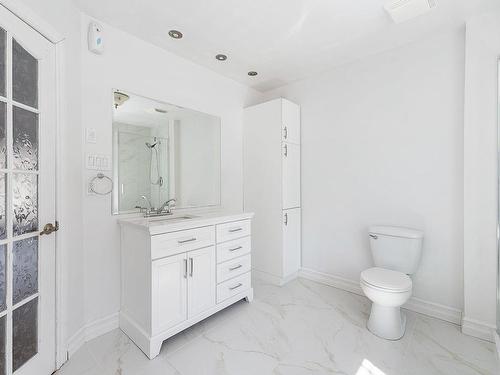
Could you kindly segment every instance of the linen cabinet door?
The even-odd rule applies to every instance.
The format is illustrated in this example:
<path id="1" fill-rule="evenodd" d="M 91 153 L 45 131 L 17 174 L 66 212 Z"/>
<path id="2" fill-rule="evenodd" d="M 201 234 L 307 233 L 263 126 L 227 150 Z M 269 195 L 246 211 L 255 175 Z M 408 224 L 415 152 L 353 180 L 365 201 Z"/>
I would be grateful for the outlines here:
<path id="1" fill-rule="evenodd" d="M 177 255 L 168 257 L 153 261 L 152 266 L 152 328 L 153 334 L 157 333 L 181 323 L 187 319 L 187 280 L 188 274 L 187 253 Z"/>
<path id="2" fill-rule="evenodd" d="M 297 144 L 300 144 L 300 106 L 287 100 L 283 99 L 282 102 L 282 141 L 285 142 Z"/>
<path id="3" fill-rule="evenodd" d="M 188 316 L 192 317 L 214 306 L 216 301 L 216 257 L 215 246 L 193 251 L 188 253 L 188 267 L 189 271 L 188 276 Z"/>
<path id="4" fill-rule="evenodd" d="M 287 209 L 300 207 L 300 191 L 301 193 L 300 184 L 300 146 L 293 144 L 283 143 L 282 158 L 282 209 Z"/>
<path id="5" fill-rule="evenodd" d="M 296 208 L 283 211 L 283 222 L 282 226 L 283 236 L 283 278 L 291 275 L 298 271 L 301 265 L 301 208 Z"/>

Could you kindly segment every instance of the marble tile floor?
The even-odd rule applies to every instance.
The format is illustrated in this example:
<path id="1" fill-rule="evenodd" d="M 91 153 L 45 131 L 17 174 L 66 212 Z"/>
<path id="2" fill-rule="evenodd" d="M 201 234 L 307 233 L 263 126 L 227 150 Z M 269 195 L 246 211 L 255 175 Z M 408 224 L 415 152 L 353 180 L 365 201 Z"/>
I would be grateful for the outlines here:
<path id="1" fill-rule="evenodd" d="M 326 374 L 367 375 L 500 374 L 494 344 L 461 334 L 458 326 L 408 311 L 407 331 L 403 339 L 396 341 L 386 341 L 373 336 L 365 327 L 371 304 L 366 298 L 303 279 L 298 279 L 281 288 L 260 282 L 254 282 L 255 298 L 251 304 L 241 301 L 164 342 L 159 356 L 151 361 L 119 330 L 115 330 L 84 345 L 56 374 L 61 375 L 237 375 L 273 375 Z"/>

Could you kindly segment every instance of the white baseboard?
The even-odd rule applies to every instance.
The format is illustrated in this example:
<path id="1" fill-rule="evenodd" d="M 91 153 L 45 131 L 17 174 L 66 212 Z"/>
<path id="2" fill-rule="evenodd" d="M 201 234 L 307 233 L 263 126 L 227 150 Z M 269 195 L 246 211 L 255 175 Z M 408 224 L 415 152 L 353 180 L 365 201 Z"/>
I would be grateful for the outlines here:
<path id="1" fill-rule="evenodd" d="M 462 321 L 462 333 L 479 338 L 485 340 L 492 342 L 495 342 L 496 326 L 480 321 L 470 318 L 464 317 Z"/>
<path id="2" fill-rule="evenodd" d="M 108 316 L 87 324 L 83 327 L 78 330 L 68 341 L 68 359 L 79 349 L 87 342 L 97 337 L 107 333 L 119 327 L 119 317 L 117 312 Z"/>
<path id="3" fill-rule="evenodd" d="M 299 272 L 294 273 L 286 277 L 282 278 L 278 276 L 261 271 L 256 269 L 252 269 L 252 276 L 261 281 L 278 286 L 282 286 L 291 281 L 297 278 L 299 274 Z"/>
<path id="4" fill-rule="evenodd" d="M 402 308 L 459 325 L 460 325 L 462 312 L 455 308 L 442 305 L 436 303 L 423 300 L 418 298 L 412 297 Z M 316 271 L 310 269 L 302 268 L 299 272 L 299 277 L 328 285 L 345 291 L 364 296 L 364 294 L 360 286 L 358 281 L 354 281 L 340 277 Z"/>

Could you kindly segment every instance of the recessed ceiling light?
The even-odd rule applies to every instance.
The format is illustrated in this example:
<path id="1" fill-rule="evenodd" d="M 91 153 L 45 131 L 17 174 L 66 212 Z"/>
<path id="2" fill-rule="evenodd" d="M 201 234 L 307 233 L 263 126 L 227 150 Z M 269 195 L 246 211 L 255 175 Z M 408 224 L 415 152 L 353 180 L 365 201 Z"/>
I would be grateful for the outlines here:
<path id="1" fill-rule="evenodd" d="M 227 55 L 221 54 L 217 54 L 215 57 L 216 59 L 220 61 L 224 61 L 227 60 L 228 56 L 227 58 Z"/>
<path id="2" fill-rule="evenodd" d="M 170 37 L 174 38 L 175 39 L 180 39 L 184 36 L 183 35 L 180 31 L 176 30 L 170 30 L 168 33 Z"/>
<path id="3" fill-rule="evenodd" d="M 249 71 L 248 74 L 249 76 L 254 77 L 252 76 L 256 76 L 259 74 L 255 71 Z"/>

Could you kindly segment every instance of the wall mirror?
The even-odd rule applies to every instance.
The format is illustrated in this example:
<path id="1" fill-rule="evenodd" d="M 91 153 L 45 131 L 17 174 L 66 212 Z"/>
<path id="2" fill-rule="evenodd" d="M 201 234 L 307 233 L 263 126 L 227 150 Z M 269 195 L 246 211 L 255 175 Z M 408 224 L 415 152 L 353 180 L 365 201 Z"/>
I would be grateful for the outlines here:
<path id="1" fill-rule="evenodd" d="M 113 90 L 113 188 L 112 211 L 115 214 L 137 212 L 141 206 L 145 208 L 149 205 L 158 209 L 167 199 L 176 198 L 176 208 L 196 208 L 220 205 L 220 147 L 221 121 L 219 117 L 151 99 L 120 90 Z"/>

